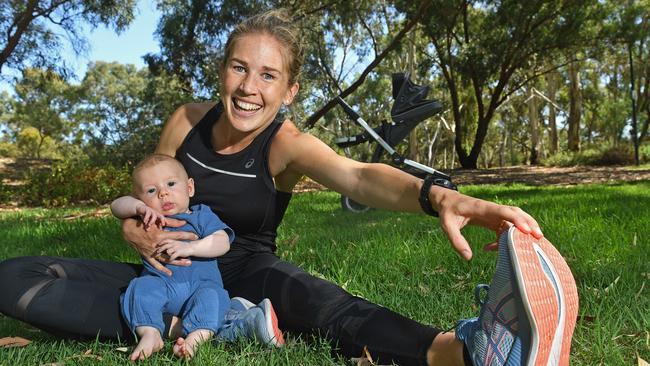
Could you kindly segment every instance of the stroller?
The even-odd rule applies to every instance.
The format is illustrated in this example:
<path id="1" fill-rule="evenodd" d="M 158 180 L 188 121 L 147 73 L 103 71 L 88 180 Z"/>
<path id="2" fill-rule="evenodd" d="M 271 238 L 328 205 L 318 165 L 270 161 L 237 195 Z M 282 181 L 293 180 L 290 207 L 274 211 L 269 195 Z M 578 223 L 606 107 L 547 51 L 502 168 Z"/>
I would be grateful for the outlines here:
<path id="1" fill-rule="evenodd" d="M 442 105 L 438 100 L 426 100 L 430 87 L 416 85 L 410 79 L 408 73 L 393 73 L 392 82 L 394 104 L 391 109 L 392 124 L 384 122 L 373 130 L 339 95 L 336 99 L 350 118 L 361 126 L 366 131 L 358 135 L 339 138 L 335 141 L 336 145 L 342 148 L 346 148 L 360 144 L 372 139 L 378 143 L 369 162 L 378 162 L 385 151 L 389 154 L 392 161 L 392 165 L 410 174 L 423 179 L 431 175 L 436 184 L 456 190 L 456 186 L 451 181 L 450 176 L 430 167 L 405 158 L 395 151 L 393 147 L 400 142 L 420 123 L 426 119 L 442 111 Z M 342 195 L 341 202 L 343 209 L 352 212 L 359 213 L 367 211 L 369 207 L 354 201 L 350 198 Z"/>

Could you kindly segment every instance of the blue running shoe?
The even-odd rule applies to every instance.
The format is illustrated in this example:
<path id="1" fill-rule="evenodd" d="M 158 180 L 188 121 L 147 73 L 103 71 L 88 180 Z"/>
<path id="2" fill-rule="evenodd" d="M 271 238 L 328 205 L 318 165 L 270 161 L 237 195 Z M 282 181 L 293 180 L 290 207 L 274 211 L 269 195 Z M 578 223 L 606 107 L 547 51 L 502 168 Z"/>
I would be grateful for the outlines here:
<path id="1" fill-rule="evenodd" d="M 534 239 L 531 235 L 524 234 L 512 227 L 500 237 L 496 270 L 490 286 L 479 285 L 475 291 L 476 298 L 481 307 L 479 317 L 459 321 L 456 328 L 456 338 L 464 342 L 475 366 L 484 365 L 494 366 L 535 365 L 568 365 L 571 339 L 575 324 L 578 307 L 578 298 L 574 279 L 565 261 L 556 249 L 545 239 Z M 484 301 L 480 299 L 480 291 L 487 288 L 487 297 Z"/>
<path id="2" fill-rule="evenodd" d="M 233 311 L 244 311 L 249 309 L 255 306 L 255 304 L 248 300 L 244 298 L 240 297 L 233 297 L 232 299 L 231 297 L 230 310 Z"/>
<path id="3" fill-rule="evenodd" d="M 266 298 L 256 305 L 264 311 L 265 325 L 259 328 L 256 334 L 258 339 L 264 343 L 270 344 L 277 347 L 284 345 L 285 341 L 282 333 L 278 326 L 278 320 L 275 312 L 270 300 Z"/>
<path id="4" fill-rule="evenodd" d="M 257 305 L 243 298 L 237 297 L 231 299 L 231 308 L 227 313 L 224 320 L 224 324 L 218 332 L 218 339 L 222 340 L 233 341 L 241 337 L 258 340 L 263 343 L 279 347 L 285 343 L 282 333 L 278 327 L 277 317 L 269 299 L 265 299 Z"/>

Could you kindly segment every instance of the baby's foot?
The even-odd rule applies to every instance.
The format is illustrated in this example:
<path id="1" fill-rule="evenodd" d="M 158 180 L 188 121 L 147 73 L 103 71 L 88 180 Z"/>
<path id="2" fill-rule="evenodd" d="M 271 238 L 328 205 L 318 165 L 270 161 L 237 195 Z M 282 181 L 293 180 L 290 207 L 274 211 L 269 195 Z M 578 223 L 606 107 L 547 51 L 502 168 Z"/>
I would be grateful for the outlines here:
<path id="1" fill-rule="evenodd" d="M 179 337 L 176 341 L 173 347 L 173 352 L 177 357 L 186 359 L 190 359 L 194 356 L 196 348 L 198 345 L 204 342 L 213 336 L 213 332 L 209 330 L 204 329 L 200 329 L 189 333 L 186 339 Z"/>
<path id="2" fill-rule="evenodd" d="M 163 348 L 164 344 L 160 334 L 157 329 L 150 327 L 137 327 L 136 331 L 140 338 L 139 342 L 130 356 L 130 360 L 134 362 L 139 360 L 141 361 L 149 357 L 153 353 L 158 351 Z"/>
<path id="3" fill-rule="evenodd" d="M 173 351 L 174 355 L 180 358 L 190 359 L 193 355 L 193 350 L 190 352 L 188 349 L 185 339 L 179 336 L 173 346 Z"/>

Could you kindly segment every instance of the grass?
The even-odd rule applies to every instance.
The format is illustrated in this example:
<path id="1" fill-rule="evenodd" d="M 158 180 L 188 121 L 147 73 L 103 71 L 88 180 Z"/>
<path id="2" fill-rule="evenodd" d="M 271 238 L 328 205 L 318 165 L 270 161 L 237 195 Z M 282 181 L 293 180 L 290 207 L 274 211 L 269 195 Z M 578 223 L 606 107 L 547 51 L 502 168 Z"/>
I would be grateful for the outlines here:
<path id="1" fill-rule="evenodd" d="M 468 228 L 463 231 L 473 247 L 476 257 L 468 264 L 456 256 L 434 219 L 419 215 L 377 211 L 356 215 L 341 211 L 337 195 L 331 192 L 314 192 L 295 196 L 279 232 L 278 243 L 280 255 L 315 274 L 338 283 L 350 292 L 393 309 L 416 320 L 444 328 L 452 327 L 457 319 L 477 315 L 472 291 L 476 283 L 488 283 L 494 271 L 495 253 L 483 253 L 480 247 L 494 239 L 493 234 L 476 228 Z M 637 364 L 637 356 L 650 361 L 650 242 L 647 228 L 650 221 L 650 182 L 631 184 L 560 187 L 533 187 L 521 185 L 464 187 L 463 192 L 474 196 L 520 206 L 537 218 L 547 236 L 565 256 L 577 280 L 580 299 L 580 315 L 573 341 L 572 365 L 608 365 Z M 85 211 L 81 209 L 27 210 L 0 213 L 0 227 L 5 245 L 0 246 L 0 259 L 23 255 L 56 255 L 138 262 L 138 257 L 121 241 L 117 222 L 110 217 L 95 218 L 90 215 L 76 220 L 60 220 L 66 214 Z M 127 355 L 115 349 L 127 345 L 116 342 L 81 342 L 60 340 L 6 317 L 0 317 L 0 336 L 20 336 L 31 339 L 34 343 L 22 348 L 0 349 L 0 366 L 57 363 L 66 364 L 127 364 Z M 341 365 L 350 362 L 331 355 L 331 346 L 319 338 L 303 339 L 289 334 L 287 347 L 275 351 L 249 342 L 202 347 L 193 364 L 270 365 Z M 180 364 L 167 348 L 142 364 Z M 83 355 L 88 349 L 102 360 Z"/>

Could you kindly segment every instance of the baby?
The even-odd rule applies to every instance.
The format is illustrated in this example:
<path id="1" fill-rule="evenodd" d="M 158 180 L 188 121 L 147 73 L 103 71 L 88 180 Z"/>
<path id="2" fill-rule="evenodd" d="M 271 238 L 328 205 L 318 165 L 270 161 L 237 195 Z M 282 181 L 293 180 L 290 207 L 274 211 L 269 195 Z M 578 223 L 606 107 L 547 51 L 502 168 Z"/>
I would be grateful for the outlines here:
<path id="1" fill-rule="evenodd" d="M 189 207 L 190 197 L 194 196 L 194 184 L 179 161 L 167 155 L 154 154 L 147 157 L 136 166 L 133 173 L 133 196 L 120 197 L 111 204 L 112 214 L 122 219 L 140 215 L 146 229 L 154 225 L 170 230 L 194 232 L 198 236 L 197 240 L 187 242 L 167 239 L 158 244 L 156 254 L 167 255 L 170 261 L 183 258 L 192 258 L 191 266 L 165 265 L 172 272 L 171 276 L 153 267 L 148 261 L 143 261 L 144 269 L 140 276 L 131 281 L 121 299 L 122 315 L 129 326 L 139 338 L 139 342 L 130 357 L 131 361 L 142 360 L 163 347 L 162 337 L 164 330 L 163 313 L 181 317 L 183 337 L 178 338 L 173 348 L 174 355 L 184 358 L 192 358 L 197 345 L 216 335 L 220 338 L 234 340 L 238 335 L 253 336 L 264 342 L 279 346 L 285 343 L 274 312 L 268 298 L 256 306 L 244 299 L 234 298 L 232 305 L 228 294 L 225 290 L 215 257 L 225 254 L 234 238 L 234 232 L 213 213 L 209 207 L 200 204 Z M 168 217 L 186 221 L 185 225 L 177 228 L 165 227 Z"/>

